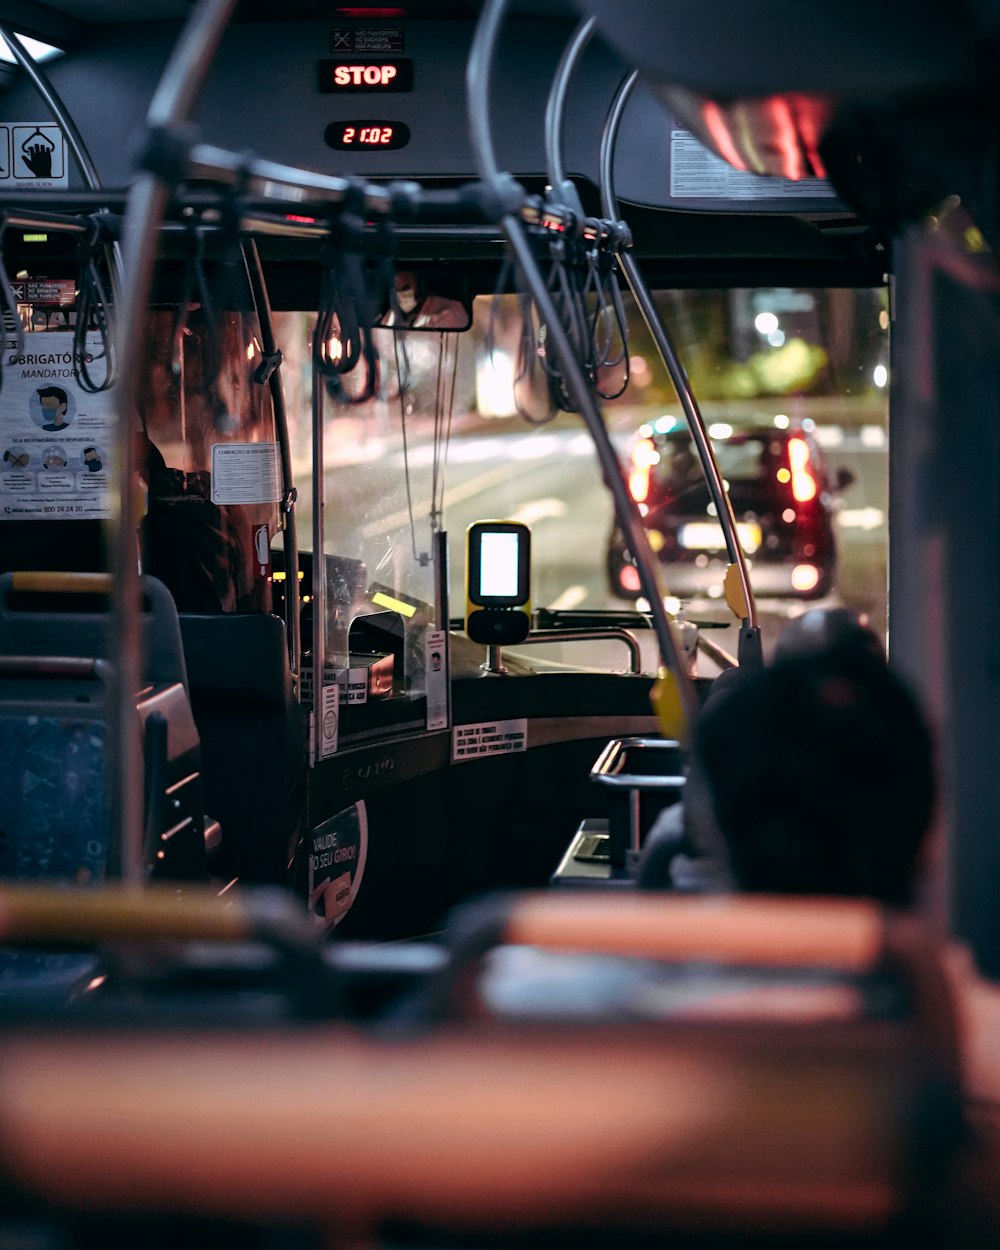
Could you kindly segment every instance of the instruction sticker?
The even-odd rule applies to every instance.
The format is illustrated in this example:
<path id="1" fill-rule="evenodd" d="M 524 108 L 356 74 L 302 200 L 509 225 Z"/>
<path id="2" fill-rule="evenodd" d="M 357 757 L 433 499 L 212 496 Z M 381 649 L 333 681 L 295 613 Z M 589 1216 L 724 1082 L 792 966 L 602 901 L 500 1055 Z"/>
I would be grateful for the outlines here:
<path id="1" fill-rule="evenodd" d="M 16 341 L 5 339 L 3 388 L 0 392 L 0 520 L 108 518 L 111 514 L 109 483 L 114 425 L 113 402 L 111 392 L 90 393 L 79 388 L 74 377 L 73 333 L 60 331 L 25 335 L 23 354 L 16 354 Z M 102 350 L 97 333 L 87 336 L 86 350 L 92 358 Z"/>
<path id="2" fill-rule="evenodd" d="M 61 128 L 51 122 L 21 122 L 0 124 L 0 189 L 52 189 L 68 187 L 68 173 L 64 135 Z"/>
<path id="3" fill-rule="evenodd" d="M 526 751 L 527 719 L 512 720 L 456 726 L 453 730 L 452 741 L 452 761 L 459 762 L 499 755 Z"/>
<path id="4" fill-rule="evenodd" d="M 795 181 L 779 177 L 764 176 L 745 170 L 738 170 L 704 146 L 694 134 L 682 127 L 671 131 L 670 176 L 670 197 L 678 199 L 684 198 L 706 200 L 786 200 L 835 198 L 836 193 L 830 181 L 812 178 Z"/>
<path id="5" fill-rule="evenodd" d="M 278 443 L 212 444 L 211 500 L 217 504 L 252 504 L 276 502 L 280 499 L 280 465 Z"/>
<path id="6" fill-rule="evenodd" d="M 427 697 L 427 729 L 430 731 L 448 728 L 448 694 L 447 635 L 444 630 L 429 631 L 425 638 L 426 658 L 425 666 Z"/>
<path id="7" fill-rule="evenodd" d="M 335 755 L 338 750 L 340 689 L 338 684 L 324 685 L 321 690 L 319 703 L 320 727 L 318 750 L 318 758 L 322 760 Z"/>
<path id="8" fill-rule="evenodd" d="M 385 27 L 383 28 L 332 28 L 330 34 L 330 53 L 400 53 L 405 50 L 404 30 L 399 27 Z"/>

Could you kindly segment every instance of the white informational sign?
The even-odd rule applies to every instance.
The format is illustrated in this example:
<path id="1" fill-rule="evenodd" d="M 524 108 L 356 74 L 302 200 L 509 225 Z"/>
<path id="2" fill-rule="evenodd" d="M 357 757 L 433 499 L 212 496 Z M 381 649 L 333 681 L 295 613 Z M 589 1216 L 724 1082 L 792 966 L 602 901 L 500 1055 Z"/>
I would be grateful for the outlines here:
<path id="1" fill-rule="evenodd" d="M 425 667 L 427 699 L 427 727 L 429 731 L 448 728 L 448 701 L 447 636 L 444 630 L 429 631 L 425 639 L 426 663 Z"/>
<path id="2" fill-rule="evenodd" d="M 280 463 L 278 443 L 245 443 L 241 444 L 212 444 L 211 499 L 215 504 L 252 504 L 278 502 L 280 495 Z"/>
<path id="3" fill-rule="evenodd" d="M 109 460 L 114 450 L 114 418 L 111 392 L 89 393 L 78 386 L 73 375 L 73 335 L 70 331 L 25 334 L 23 355 L 15 355 L 16 344 L 10 338 L 4 342 L 3 386 L 0 392 L 0 520 L 105 518 L 110 517 Z M 88 335 L 88 348 L 100 352 L 98 334 Z"/>
<path id="4" fill-rule="evenodd" d="M 61 128 L 50 121 L 0 123 L 0 190 L 26 189 L 37 190 L 69 187 L 65 140 Z"/>
<path id="5" fill-rule="evenodd" d="M 812 178 L 795 181 L 778 177 L 762 176 L 746 170 L 737 170 L 707 148 L 689 130 L 678 128 L 671 131 L 670 182 L 670 198 L 687 198 L 705 200 L 783 200 L 835 198 L 836 192 L 829 181 Z"/>
<path id="6" fill-rule="evenodd" d="M 336 754 L 338 746 L 340 689 L 338 684 L 322 686 L 320 701 L 320 728 L 318 748 L 318 757 L 321 761 Z"/>
<path id="7" fill-rule="evenodd" d="M 484 757 L 526 751 L 527 723 L 526 719 L 511 720 L 454 726 L 452 737 L 452 762 L 463 762 Z"/>

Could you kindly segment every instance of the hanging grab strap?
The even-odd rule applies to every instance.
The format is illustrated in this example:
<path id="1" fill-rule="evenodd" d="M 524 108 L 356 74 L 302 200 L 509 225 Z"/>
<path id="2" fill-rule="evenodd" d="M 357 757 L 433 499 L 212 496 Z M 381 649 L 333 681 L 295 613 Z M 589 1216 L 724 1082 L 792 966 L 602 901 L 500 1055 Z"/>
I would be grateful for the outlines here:
<path id="1" fill-rule="evenodd" d="M 73 376 L 82 390 L 93 393 L 109 390 L 114 384 L 116 371 L 113 350 L 113 328 L 111 318 L 111 307 L 101 267 L 102 261 L 106 256 L 108 241 L 105 236 L 105 226 L 98 216 L 91 216 L 91 230 L 78 243 L 77 251 L 79 263 L 78 293 L 73 346 Z M 103 362 L 103 376 L 98 379 L 90 368 L 96 362 Z M 93 331 L 97 337 L 96 345 L 87 340 Z"/>

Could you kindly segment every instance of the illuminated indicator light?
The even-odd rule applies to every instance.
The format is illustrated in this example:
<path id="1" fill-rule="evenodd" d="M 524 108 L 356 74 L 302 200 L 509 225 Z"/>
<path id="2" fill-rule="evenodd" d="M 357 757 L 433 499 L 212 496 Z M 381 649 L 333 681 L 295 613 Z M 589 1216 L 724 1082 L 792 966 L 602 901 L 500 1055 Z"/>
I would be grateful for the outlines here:
<path id="1" fill-rule="evenodd" d="M 107 975 L 100 975 L 91 979 L 85 987 L 85 992 L 89 992 L 97 989 L 107 981 Z"/>
<path id="2" fill-rule="evenodd" d="M 48 235 L 43 233 L 25 233 L 22 240 L 26 243 L 44 243 L 48 241 Z"/>
<path id="3" fill-rule="evenodd" d="M 788 508 L 782 512 L 782 520 L 789 524 L 793 523 L 796 519 L 796 513 L 794 509 Z"/>
<path id="4" fill-rule="evenodd" d="M 391 57 L 386 59 L 378 58 L 356 59 L 352 57 L 341 59 L 328 59 L 319 61 L 319 89 L 324 92 L 340 93 L 370 92 L 387 93 L 408 92 L 413 89 L 414 72 L 412 59 Z"/>
<path id="5" fill-rule="evenodd" d="M 645 501 L 648 495 L 649 483 L 649 473 L 647 468 L 637 468 L 630 474 L 628 482 L 630 494 L 635 502 L 639 503 Z"/>
<path id="6" fill-rule="evenodd" d="M 641 583 L 638 571 L 633 565 L 624 565 L 620 575 L 620 582 L 623 589 L 629 592 L 638 592 L 641 587 Z"/>
<path id="7" fill-rule="evenodd" d="M 805 592 L 815 589 L 819 582 L 819 570 L 812 564 L 801 564 L 793 567 L 791 575 L 792 586 L 796 591 Z"/>
<path id="8" fill-rule="evenodd" d="M 788 468 L 782 467 L 777 470 L 776 476 L 778 481 L 783 484 L 788 483 L 791 479 L 791 473 Z"/>
<path id="9" fill-rule="evenodd" d="M 283 571 L 275 571 L 272 575 L 272 580 L 275 582 L 284 582 L 286 579 L 286 573 Z M 304 578 L 304 570 L 299 570 L 297 576 L 300 583 Z"/>
<path id="10" fill-rule="evenodd" d="M 781 162 L 780 174 L 788 179 L 797 181 L 806 175 L 798 136 L 788 103 L 784 97 L 773 97 L 769 102 L 771 115 L 774 125 L 775 146 L 780 154 Z"/>
<path id="11" fill-rule="evenodd" d="M 815 498 L 817 491 L 816 483 L 810 472 L 810 458 L 808 446 L 804 440 L 799 438 L 791 438 L 788 444 L 789 464 L 791 472 L 792 493 L 795 500 L 800 503 L 807 502 Z"/>
<path id="12" fill-rule="evenodd" d="M 638 467 L 650 467 L 660 462 L 660 455 L 650 440 L 644 440 L 635 446 L 632 457 L 634 464 Z"/>
<path id="13" fill-rule="evenodd" d="M 285 220 L 293 223 L 306 224 L 316 224 L 316 218 L 312 217 L 293 214 L 285 214 Z"/>
<path id="14" fill-rule="evenodd" d="M 416 612 L 416 606 L 402 601 L 382 592 L 376 592 L 372 597 L 371 601 L 378 606 L 394 611 L 407 618 L 414 616 Z"/>
<path id="15" fill-rule="evenodd" d="M 746 170 L 747 166 L 734 144 L 727 122 L 719 106 L 713 102 L 707 101 L 703 104 L 702 115 L 706 128 L 720 155 L 738 170 Z"/>
<path id="16" fill-rule="evenodd" d="M 403 7 L 356 7 L 338 7 L 335 11 L 335 16 L 356 19 L 374 19 L 403 18 L 407 16 L 407 9 Z"/>

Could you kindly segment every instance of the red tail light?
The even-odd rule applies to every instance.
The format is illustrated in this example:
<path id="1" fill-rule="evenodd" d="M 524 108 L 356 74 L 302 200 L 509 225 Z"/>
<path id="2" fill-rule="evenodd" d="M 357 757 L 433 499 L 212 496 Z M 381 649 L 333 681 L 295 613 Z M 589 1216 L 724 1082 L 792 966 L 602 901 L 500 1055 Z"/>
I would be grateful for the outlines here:
<path id="1" fill-rule="evenodd" d="M 636 503 L 644 503 L 648 498 L 650 471 L 651 467 L 659 461 L 659 454 L 651 440 L 643 438 L 634 448 L 632 454 L 632 465 L 629 475 L 628 482 L 630 494 Z"/>
<path id="2" fill-rule="evenodd" d="M 791 473 L 791 484 L 793 496 L 797 502 L 804 503 L 813 500 L 817 493 L 817 483 L 811 472 L 811 463 L 808 445 L 803 438 L 792 437 L 788 443 L 789 468 Z"/>

